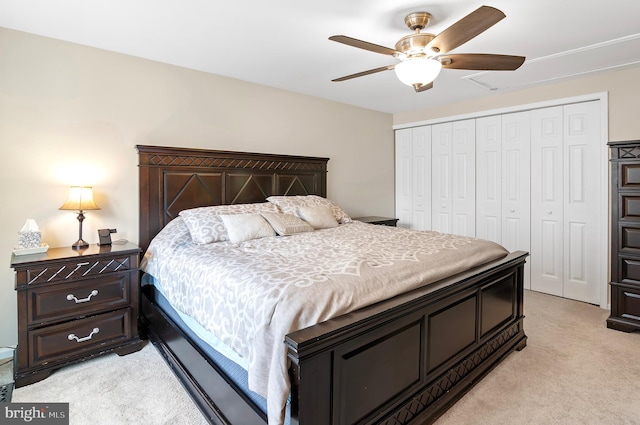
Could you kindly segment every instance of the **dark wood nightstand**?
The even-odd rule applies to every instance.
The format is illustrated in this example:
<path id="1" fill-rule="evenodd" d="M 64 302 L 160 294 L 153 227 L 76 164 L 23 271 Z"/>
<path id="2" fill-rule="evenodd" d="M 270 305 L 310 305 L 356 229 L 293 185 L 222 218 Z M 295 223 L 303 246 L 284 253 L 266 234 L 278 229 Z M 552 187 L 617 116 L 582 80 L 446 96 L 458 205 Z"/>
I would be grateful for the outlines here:
<path id="1" fill-rule="evenodd" d="M 357 217 L 352 219 L 355 220 L 367 223 L 379 225 L 383 225 L 395 227 L 399 219 L 397 218 L 384 217 L 374 216 L 368 216 L 364 217 Z"/>
<path id="2" fill-rule="evenodd" d="M 141 249 L 132 243 L 107 246 L 91 245 L 85 249 L 74 251 L 71 247 L 51 248 L 46 253 L 18 256 L 12 255 L 11 265 L 16 272 L 16 280 L 18 319 L 18 345 L 15 352 L 14 367 L 15 386 L 19 387 L 39 381 L 49 376 L 55 369 L 113 351 L 122 355 L 139 350 L 143 346 L 138 331 L 139 292 L 138 277 L 138 261 Z"/>

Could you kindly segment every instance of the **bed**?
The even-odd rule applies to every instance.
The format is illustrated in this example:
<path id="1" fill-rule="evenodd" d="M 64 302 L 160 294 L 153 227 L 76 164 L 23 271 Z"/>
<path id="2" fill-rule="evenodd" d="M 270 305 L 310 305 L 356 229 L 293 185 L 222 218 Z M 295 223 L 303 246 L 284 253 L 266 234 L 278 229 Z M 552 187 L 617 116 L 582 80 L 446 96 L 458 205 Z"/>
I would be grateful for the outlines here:
<path id="1" fill-rule="evenodd" d="M 523 269 L 527 252 L 514 252 L 500 258 L 374 303 L 286 334 L 282 342 L 289 364 L 287 379 L 291 386 L 287 420 L 293 424 L 420 424 L 433 422 L 511 352 L 525 348 L 526 338 L 523 327 Z M 140 227 L 139 243 L 145 251 L 153 239 L 184 210 L 215 205 L 231 205 L 263 202 L 270 196 L 326 196 L 327 158 L 146 146 L 137 146 L 139 155 Z M 153 285 L 143 286 L 141 330 L 159 350 L 210 423 L 244 425 L 268 423 L 264 407 L 242 388 L 212 352 L 187 330 L 181 320 L 171 313 Z"/>

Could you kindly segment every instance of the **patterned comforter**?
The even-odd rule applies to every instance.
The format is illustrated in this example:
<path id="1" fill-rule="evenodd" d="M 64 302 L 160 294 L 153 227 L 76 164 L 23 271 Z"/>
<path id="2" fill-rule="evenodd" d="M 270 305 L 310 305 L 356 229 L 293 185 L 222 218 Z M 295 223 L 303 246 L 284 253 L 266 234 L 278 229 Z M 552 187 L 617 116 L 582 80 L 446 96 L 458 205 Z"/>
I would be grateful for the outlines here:
<path id="1" fill-rule="evenodd" d="M 167 298 L 175 308 L 189 315 L 219 338 L 247 361 L 249 388 L 267 399 L 269 424 L 281 424 L 290 386 L 287 373 L 288 361 L 283 337 L 287 334 L 349 312 L 506 255 L 508 251 L 493 242 L 427 231 L 417 231 L 353 222 L 333 228 L 287 236 L 276 236 L 236 243 L 227 241 L 201 245 L 192 244 L 189 232 L 181 218 L 177 218 L 167 225 L 151 243 L 142 263 L 143 270 L 158 279 Z"/>

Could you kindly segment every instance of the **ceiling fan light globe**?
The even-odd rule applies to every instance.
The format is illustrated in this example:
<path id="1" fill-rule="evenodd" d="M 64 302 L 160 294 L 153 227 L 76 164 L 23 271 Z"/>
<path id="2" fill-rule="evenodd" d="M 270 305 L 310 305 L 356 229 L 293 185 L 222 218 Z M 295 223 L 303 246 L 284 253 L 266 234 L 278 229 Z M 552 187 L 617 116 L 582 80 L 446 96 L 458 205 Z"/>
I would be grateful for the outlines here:
<path id="1" fill-rule="evenodd" d="M 435 80 L 439 74 L 442 68 L 442 64 L 437 59 L 423 58 L 410 58 L 396 65 L 394 69 L 399 80 L 403 83 L 409 86 L 420 86 L 428 84 Z"/>

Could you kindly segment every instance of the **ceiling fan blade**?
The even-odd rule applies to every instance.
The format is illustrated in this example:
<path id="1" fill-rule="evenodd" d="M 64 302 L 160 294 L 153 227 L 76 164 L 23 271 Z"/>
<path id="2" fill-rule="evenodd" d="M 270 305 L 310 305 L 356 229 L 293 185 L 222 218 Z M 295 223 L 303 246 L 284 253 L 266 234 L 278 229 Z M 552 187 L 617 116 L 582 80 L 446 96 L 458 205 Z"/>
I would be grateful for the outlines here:
<path id="1" fill-rule="evenodd" d="M 458 21 L 436 36 L 427 46 L 437 53 L 439 52 L 444 53 L 448 52 L 456 48 L 480 34 L 507 16 L 503 12 L 495 8 L 487 6 L 482 6 Z"/>
<path id="2" fill-rule="evenodd" d="M 433 82 L 426 84 L 419 87 L 414 87 L 415 91 L 418 92 L 422 92 L 430 89 L 433 88 Z"/>
<path id="3" fill-rule="evenodd" d="M 336 82 L 343 81 L 363 76 L 368 75 L 379 72 L 389 70 L 391 70 L 395 68 L 396 64 L 392 64 L 392 65 L 380 67 L 378 68 L 372 69 L 354 74 L 353 74 L 338 78 L 332 80 L 332 82 Z"/>
<path id="4" fill-rule="evenodd" d="M 525 62 L 525 57 L 518 56 L 491 54 L 450 54 L 437 57 L 442 64 L 443 68 L 450 69 L 481 70 L 503 70 L 512 71 L 517 69 Z"/>
<path id="5" fill-rule="evenodd" d="M 377 53 L 394 56 L 400 53 L 395 50 L 387 47 L 386 47 L 342 35 L 336 35 L 329 37 L 329 41 L 330 40 L 334 41 L 354 47 L 366 50 Z"/>

